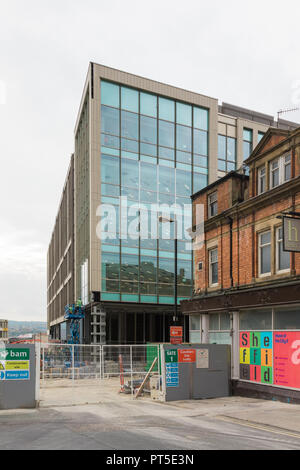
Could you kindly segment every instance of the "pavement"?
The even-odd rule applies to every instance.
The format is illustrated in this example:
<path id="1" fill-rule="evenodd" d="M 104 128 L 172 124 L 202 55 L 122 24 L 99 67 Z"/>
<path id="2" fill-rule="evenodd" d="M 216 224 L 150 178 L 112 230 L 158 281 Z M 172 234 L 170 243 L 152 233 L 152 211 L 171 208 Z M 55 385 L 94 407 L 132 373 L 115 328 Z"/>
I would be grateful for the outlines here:
<path id="1" fill-rule="evenodd" d="M 300 450 L 300 405 L 238 397 L 230 397 L 207 400 L 196 400 L 165 403 L 157 402 L 146 396 L 135 400 L 129 395 L 119 394 L 119 384 L 117 380 L 111 379 L 97 383 L 93 381 L 82 381 L 73 387 L 68 383 L 54 382 L 41 389 L 40 408 L 33 410 L 18 410 L 0 411 L 0 449 L 22 450 L 53 449 L 142 450 Z"/>

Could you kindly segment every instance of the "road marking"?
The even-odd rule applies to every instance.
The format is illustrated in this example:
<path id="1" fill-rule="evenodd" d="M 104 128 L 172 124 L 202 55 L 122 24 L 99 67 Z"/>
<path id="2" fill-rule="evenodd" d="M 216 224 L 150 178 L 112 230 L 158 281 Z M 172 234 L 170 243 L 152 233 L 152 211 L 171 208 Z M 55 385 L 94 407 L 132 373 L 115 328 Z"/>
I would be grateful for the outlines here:
<path id="1" fill-rule="evenodd" d="M 255 423 L 252 423 L 248 421 L 246 422 L 237 418 L 222 416 L 216 416 L 217 419 L 236 424 L 243 426 L 252 428 L 268 432 L 291 437 L 296 437 L 294 438 L 300 439 L 300 432 L 299 434 L 293 433 L 288 431 L 278 430 L 271 428 L 267 425 L 259 425 Z"/>

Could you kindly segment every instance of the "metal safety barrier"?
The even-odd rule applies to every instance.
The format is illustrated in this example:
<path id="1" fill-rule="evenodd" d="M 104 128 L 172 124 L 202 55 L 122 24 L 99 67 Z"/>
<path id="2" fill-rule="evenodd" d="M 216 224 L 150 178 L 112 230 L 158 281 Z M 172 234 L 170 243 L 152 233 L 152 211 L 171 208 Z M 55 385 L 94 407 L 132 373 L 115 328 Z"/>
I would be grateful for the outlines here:
<path id="1" fill-rule="evenodd" d="M 46 386 L 50 383 L 66 386 L 76 384 L 78 386 L 81 380 L 87 379 L 100 381 L 106 379 L 115 379 L 120 381 L 120 391 L 134 394 L 134 392 L 146 376 L 152 364 L 155 357 L 159 358 L 160 347 L 156 344 L 138 345 L 86 345 L 52 344 L 41 344 L 40 351 L 40 371 L 41 387 Z M 160 360 L 158 360 L 152 372 L 158 379 L 161 375 L 161 369 Z"/>

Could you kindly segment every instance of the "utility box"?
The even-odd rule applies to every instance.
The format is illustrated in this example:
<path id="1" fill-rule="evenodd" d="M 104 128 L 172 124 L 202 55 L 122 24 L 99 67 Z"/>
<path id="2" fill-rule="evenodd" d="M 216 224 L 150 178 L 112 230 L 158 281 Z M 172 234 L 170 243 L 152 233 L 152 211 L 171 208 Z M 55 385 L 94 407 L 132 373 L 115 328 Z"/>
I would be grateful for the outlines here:
<path id="1" fill-rule="evenodd" d="M 4 410 L 22 408 L 35 408 L 37 404 L 36 389 L 37 391 L 36 374 L 36 362 L 35 345 L 28 344 L 16 345 L 8 345 L 0 347 L 0 409 Z"/>
<path id="2" fill-rule="evenodd" d="M 162 371 L 164 398 L 165 401 L 185 400 L 194 399 L 205 399 L 230 396 L 231 392 L 230 382 L 231 378 L 231 347 L 228 345 L 204 344 L 194 344 L 190 345 L 161 345 L 162 355 Z"/>

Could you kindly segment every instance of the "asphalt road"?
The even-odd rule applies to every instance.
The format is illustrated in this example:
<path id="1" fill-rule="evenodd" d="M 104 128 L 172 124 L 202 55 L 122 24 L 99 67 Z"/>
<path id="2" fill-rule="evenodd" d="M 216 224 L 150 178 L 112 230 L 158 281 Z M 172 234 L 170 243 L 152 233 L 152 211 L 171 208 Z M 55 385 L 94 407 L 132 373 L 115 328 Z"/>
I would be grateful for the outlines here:
<path id="1" fill-rule="evenodd" d="M 0 419 L 0 450 L 52 450 L 56 449 L 71 450 L 222 450 L 295 450 L 300 448 L 300 434 L 282 429 L 260 425 L 240 423 L 236 420 L 220 416 L 216 417 L 190 414 L 176 413 L 176 408 L 160 405 L 147 405 L 140 414 L 137 404 L 126 401 L 127 413 L 118 413 L 118 405 L 113 403 L 105 403 L 98 405 L 90 405 L 70 407 L 50 408 L 29 411 L 1 412 Z"/>

